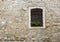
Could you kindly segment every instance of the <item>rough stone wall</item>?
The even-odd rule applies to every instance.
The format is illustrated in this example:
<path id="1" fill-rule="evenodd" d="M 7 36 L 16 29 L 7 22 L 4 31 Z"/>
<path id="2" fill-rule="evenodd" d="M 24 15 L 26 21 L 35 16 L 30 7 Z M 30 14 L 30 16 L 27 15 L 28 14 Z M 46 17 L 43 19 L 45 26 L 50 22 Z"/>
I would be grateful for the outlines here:
<path id="1" fill-rule="evenodd" d="M 35 42 L 33 41 L 38 42 L 60 42 L 60 0 L 0 0 L 0 41 L 3 42 L 11 42 L 9 41 L 14 42 L 12 41 L 16 42 L 14 41 L 19 42 L 17 41 L 21 42 L 19 41 L 26 42 Z M 45 21 L 46 25 L 45 23 L 46 27 L 47 28 L 34 28 L 36 29 L 32 28 L 30 29 L 28 24 L 29 20 L 29 10 L 28 12 L 29 7 L 45 7 L 45 19 L 46 23 Z"/>

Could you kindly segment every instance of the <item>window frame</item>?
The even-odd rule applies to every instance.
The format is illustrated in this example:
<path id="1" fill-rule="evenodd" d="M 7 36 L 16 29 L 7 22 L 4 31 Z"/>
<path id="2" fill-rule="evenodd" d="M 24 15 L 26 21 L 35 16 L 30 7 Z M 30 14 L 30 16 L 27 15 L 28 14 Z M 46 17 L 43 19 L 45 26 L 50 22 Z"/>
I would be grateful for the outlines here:
<path id="1" fill-rule="evenodd" d="M 29 7 L 29 28 L 45 28 L 45 7 Z M 31 27 L 31 9 L 35 9 L 33 8 L 38 8 L 43 9 L 43 26 L 41 27 Z"/>

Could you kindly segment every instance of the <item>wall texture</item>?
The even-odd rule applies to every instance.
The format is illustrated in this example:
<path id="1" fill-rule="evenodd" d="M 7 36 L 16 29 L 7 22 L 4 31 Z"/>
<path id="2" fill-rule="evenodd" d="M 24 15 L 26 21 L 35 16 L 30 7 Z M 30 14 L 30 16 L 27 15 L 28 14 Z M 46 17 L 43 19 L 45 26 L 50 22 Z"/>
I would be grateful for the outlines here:
<path id="1" fill-rule="evenodd" d="M 3 42 L 11 42 L 9 41 L 14 42 L 16 41 L 17 42 L 19 41 L 20 42 L 20 41 L 25 42 L 60 42 L 60 0 L 0 0 L 0 41 Z M 46 25 L 45 23 L 46 27 L 47 28 L 29 28 L 28 21 L 29 23 L 29 10 L 28 12 L 29 7 L 45 7 L 45 17 L 46 17 L 45 19 L 46 23 L 45 21 Z"/>

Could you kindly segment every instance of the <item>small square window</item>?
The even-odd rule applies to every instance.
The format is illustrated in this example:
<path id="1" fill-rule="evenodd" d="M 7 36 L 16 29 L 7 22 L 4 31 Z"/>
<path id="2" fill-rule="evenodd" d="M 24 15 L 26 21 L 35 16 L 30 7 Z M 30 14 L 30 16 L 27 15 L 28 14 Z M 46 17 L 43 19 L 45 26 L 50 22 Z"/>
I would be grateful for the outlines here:
<path id="1" fill-rule="evenodd" d="M 45 28 L 45 8 L 43 7 L 30 7 L 29 10 L 29 28 Z"/>

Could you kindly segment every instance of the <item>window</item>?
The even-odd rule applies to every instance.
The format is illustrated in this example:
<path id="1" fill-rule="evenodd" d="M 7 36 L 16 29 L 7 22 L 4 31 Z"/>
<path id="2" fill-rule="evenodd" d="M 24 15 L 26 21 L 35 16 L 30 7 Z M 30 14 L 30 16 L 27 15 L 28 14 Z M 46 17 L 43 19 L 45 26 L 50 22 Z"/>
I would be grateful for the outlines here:
<path id="1" fill-rule="evenodd" d="M 29 10 L 29 28 L 45 28 L 45 8 L 43 7 L 30 7 Z"/>

